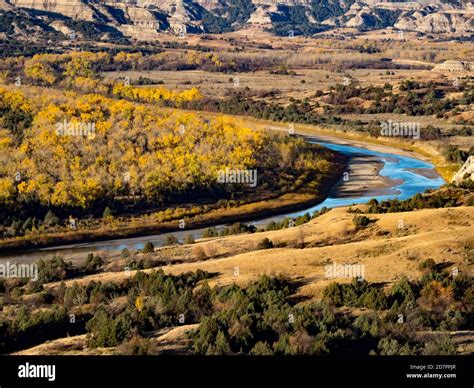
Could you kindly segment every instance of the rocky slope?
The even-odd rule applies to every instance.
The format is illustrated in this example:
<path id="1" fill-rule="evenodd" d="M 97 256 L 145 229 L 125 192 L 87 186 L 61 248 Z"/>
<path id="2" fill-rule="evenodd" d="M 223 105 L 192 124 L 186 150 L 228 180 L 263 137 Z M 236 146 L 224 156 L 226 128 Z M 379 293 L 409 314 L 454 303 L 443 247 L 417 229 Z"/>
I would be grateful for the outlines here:
<path id="1" fill-rule="evenodd" d="M 47 25 L 40 28 L 64 32 L 65 26 L 74 29 L 74 21 L 80 21 L 112 29 L 117 35 L 132 36 L 137 35 L 145 38 L 161 31 L 176 33 L 188 32 L 193 33 L 206 32 L 217 33 L 250 27 L 267 29 L 280 34 L 286 34 L 290 29 L 296 34 L 309 34 L 338 27 L 348 27 L 362 29 L 374 29 L 392 27 L 402 30 L 426 33 L 450 33 L 465 34 L 474 31 L 474 8 L 470 1 L 460 0 L 447 3 L 440 0 L 425 0 L 390 2 L 385 0 L 237 0 L 65 0 L 0 0 L 0 12 L 3 16 L 0 20 L 0 32 L 11 32 L 12 28 L 6 24 L 12 19 L 5 15 L 17 14 L 37 25 Z M 14 33 L 21 33 L 23 23 L 18 23 L 18 18 L 13 18 L 15 24 Z"/>
<path id="2" fill-rule="evenodd" d="M 463 166 L 462 167 L 455 175 L 452 180 L 452 181 L 457 183 L 461 183 L 470 179 L 474 181 L 474 156 L 470 156 Z"/>

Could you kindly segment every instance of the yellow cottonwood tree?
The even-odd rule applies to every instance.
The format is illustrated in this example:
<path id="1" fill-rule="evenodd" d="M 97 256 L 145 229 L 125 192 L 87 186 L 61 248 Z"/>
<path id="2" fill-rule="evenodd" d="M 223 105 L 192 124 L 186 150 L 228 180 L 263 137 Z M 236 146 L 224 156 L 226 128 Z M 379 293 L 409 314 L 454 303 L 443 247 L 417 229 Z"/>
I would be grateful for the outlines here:
<path id="1" fill-rule="evenodd" d="M 26 62 L 24 70 L 26 76 L 34 80 L 40 81 L 43 84 L 47 85 L 51 85 L 55 83 L 57 79 L 54 69 L 50 65 L 40 62 L 36 61 L 33 59 Z"/>

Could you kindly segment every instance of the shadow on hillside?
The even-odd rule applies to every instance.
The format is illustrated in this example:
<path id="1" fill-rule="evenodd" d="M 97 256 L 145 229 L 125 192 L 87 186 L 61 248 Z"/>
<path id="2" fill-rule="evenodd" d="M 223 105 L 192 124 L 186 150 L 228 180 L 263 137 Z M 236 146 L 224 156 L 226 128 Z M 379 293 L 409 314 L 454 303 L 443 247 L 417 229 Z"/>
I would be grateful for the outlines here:
<path id="1" fill-rule="evenodd" d="M 450 267 L 456 263 L 452 262 L 441 262 L 443 263 L 438 263 L 434 266 L 434 270 L 438 272 L 440 272 Z"/>

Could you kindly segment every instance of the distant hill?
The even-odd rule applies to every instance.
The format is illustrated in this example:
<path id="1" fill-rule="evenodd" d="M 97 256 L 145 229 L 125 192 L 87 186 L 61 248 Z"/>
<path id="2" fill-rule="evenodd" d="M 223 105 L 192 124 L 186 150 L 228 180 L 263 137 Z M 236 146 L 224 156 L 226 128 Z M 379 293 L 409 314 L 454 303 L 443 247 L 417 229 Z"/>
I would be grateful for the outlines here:
<path id="1" fill-rule="evenodd" d="M 150 38 L 162 31 L 178 34 L 183 33 L 220 33 L 247 28 L 263 29 L 281 35 L 309 35 L 322 31 L 346 27 L 367 30 L 391 27 L 400 30 L 434 34 L 466 34 L 474 31 L 474 8 L 471 1 L 425 0 L 403 1 L 375 0 L 283 0 L 279 1 L 265 0 L 62 0 L 0 0 L 0 33 L 28 38 L 52 33 L 67 35 L 73 31 L 80 36 L 106 39 L 123 37 Z"/>

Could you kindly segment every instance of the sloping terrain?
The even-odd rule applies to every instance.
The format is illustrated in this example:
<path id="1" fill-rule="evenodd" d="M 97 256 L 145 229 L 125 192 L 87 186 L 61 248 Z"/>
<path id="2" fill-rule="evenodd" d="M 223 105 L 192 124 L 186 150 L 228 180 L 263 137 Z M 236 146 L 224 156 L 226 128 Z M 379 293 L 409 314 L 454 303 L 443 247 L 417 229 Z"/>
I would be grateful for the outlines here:
<path id="1" fill-rule="evenodd" d="M 474 245 L 474 207 L 458 207 L 457 208 L 427 209 L 410 212 L 369 215 L 375 222 L 365 229 L 357 230 L 352 222 L 354 214 L 347 212 L 348 208 L 337 208 L 304 225 L 288 229 L 204 240 L 193 245 L 194 250 L 176 246 L 183 263 L 163 267 L 165 272 L 176 274 L 199 269 L 219 274 L 209 284 L 228 284 L 233 282 L 245 284 L 263 275 L 283 275 L 299 280 L 304 284 L 299 291 L 300 295 L 311 298 L 319 297 L 322 289 L 333 280 L 325 278 L 324 266 L 328 264 L 359 264 L 365 266 L 365 278 L 371 282 L 379 282 L 389 285 L 404 276 L 413 279 L 420 275 L 419 264 L 429 258 L 453 268 L 457 266 L 460 271 L 470 270 L 469 259 L 465 257 L 464 247 Z M 126 271 L 102 273 L 68 281 L 66 285 L 76 282 L 85 284 L 91 281 L 120 281 L 134 275 L 134 271 Z M 265 236 L 269 238 L 277 248 L 258 251 L 257 245 Z M 201 247 L 204 252 L 213 252 L 204 259 L 195 256 L 196 247 Z M 158 249 L 153 255 L 159 256 L 161 249 L 165 249 L 167 258 L 173 255 L 172 249 L 168 247 Z M 54 282 L 51 287 L 59 286 Z M 238 268 L 238 276 L 234 268 Z"/>
<path id="2" fill-rule="evenodd" d="M 369 214 L 373 222 L 369 227 L 356 229 L 352 220 L 354 215 L 345 208 L 334 209 L 302 226 L 276 231 L 216 238 L 197 242 L 193 245 L 213 254 L 205 259 L 186 254 L 188 246 L 176 246 L 157 249 L 151 256 L 172 255 L 173 250 L 178 250 L 183 258 L 183 263 L 161 267 L 166 273 L 177 274 L 200 269 L 216 275 L 209 282 L 210 287 L 234 284 L 246 286 L 263 275 L 283 275 L 293 280 L 299 288 L 295 297 L 303 303 L 321 299 L 323 288 L 335 281 L 340 283 L 351 282 L 351 277 L 327 277 L 327 266 L 340 265 L 364 265 L 364 279 L 387 289 L 404 277 L 413 280 L 423 273 L 420 264 L 432 258 L 439 267 L 461 274 L 472 275 L 474 216 L 474 207 L 459 207 L 457 208 L 429 209 L 410 212 L 383 214 Z M 19 355 L 51 354 L 93 354 L 104 355 L 129 352 L 128 344 L 105 348 L 87 348 L 85 334 L 57 339 L 19 351 Z M 199 324 L 184 324 L 145 333 L 144 336 L 158 354 L 184 354 L 192 352 L 192 343 L 189 336 L 190 332 L 199 328 Z M 70 287 L 76 282 L 82 285 L 93 285 L 92 281 L 108 282 L 120 282 L 135 275 L 135 271 L 122 271 L 97 274 L 66 281 L 65 286 Z M 473 332 L 469 330 L 448 332 L 461 354 L 473 354 Z M 422 342 L 446 335 L 444 331 L 419 331 L 415 334 Z M 256 247 L 263 237 L 270 238 L 277 248 L 263 250 Z M 128 302 L 124 296 L 113 303 L 113 309 L 122 309 Z M 357 315 L 368 311 L 364 309 L 352 309 L 352 314 Z M 47 288 L 56 288 L 60 283 L 50 283 Z"/>
<path id="3" fill-rule="evenodd" d="M 448 2 L 436 1 L 391 2 L 368 0 L 364 1 L 346 0 L 291 0 L 281 1 L 251 0 L 228 0 L 224 1 L 208 0 L 182 1 L 132 0 L 100 0 L 96 1 L 80 0 L 67 1 L 33 0 L 0 0 L 0 11 L 3 16 L 1 22 L 1 30 L 13 34 L 20 35 L 26 31 L 24 24 L 17 21 L 23 18 L 32 18 L 31 23 L 43 23 L 36 35 L 47 32 L 51 29 L 64 33 L 65 27 L 72 29 L 80 35 L 91 29 L 91 25 L 103 30 L 107 27 L 117 36 L 122 35 L 144 39 L 152 37 L 160 30 L 178 34 L 185 32 L 192 33 L 219 33 L 246 28 L 265 29 L 281 35 L 294 34 L 309 34 L 341 27 L 355 28 L 364 30 L 394 27 L 400 30 L 424 33 L 449 33 L 462 34 L 469 33 L 473 28 L 473 9 L 467 2 L 461 1 Z M 71 21 L 81 21 L 87 23 L 77 25 Z M 15 25 L 14 32 L 7 24 Z"/>

